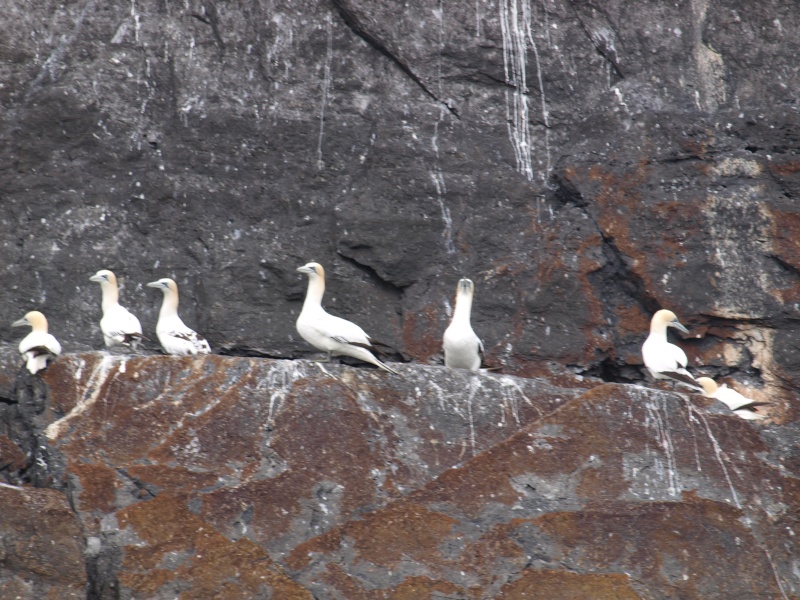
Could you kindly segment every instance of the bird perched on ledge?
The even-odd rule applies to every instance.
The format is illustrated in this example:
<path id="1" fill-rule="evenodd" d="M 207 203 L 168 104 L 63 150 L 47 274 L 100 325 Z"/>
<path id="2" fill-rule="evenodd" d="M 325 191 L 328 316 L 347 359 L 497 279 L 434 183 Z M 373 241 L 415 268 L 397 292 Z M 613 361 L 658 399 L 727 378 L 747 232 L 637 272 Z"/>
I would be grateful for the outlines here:
<path id="1" fill-rule="evenodd" d="M 164 278 L 145 284 L 149 287 L 160 289 L 163 293 L 163 299 L 156 328 L 156 334 L 165 352 L 171 355 L 185 356 L 210 353 L 210 347 L 207 341 L 199 334 L 184 324 L 178 314 L 179 295 L 177 285 L 172 279 Z"/>
<path id="2" fill-rule="evenodd" d="M 655 379 L 670 380 L 687 385 L 696 389 L 701 389 L 700 385 L 686 368 L 688 361 L 686 354 L 681 348 L 667 341 L 667 327 L 673 327 L 688 334 L 688 330 L 678 321 L 677 316 L 671 311 L 662 309 L 656 312 L 652 318 L 649 335 L 642 347 L 642 352 L 644 364 Z"/>
<path id="3" fill-rule="evenodd" d="M 483 343 L 473 331 L 470 320 L 474 291 L 474 284 L 470 279 L 462 278 L 458 283 L 454 310 L 451 322 L 443 336 L 443 347 L 446 366 L 450 368 L 460 368 L 472 371 L 479 371 L 484 353 Z"/>
<path id="4" fill-rule="evenodd" d="M 766 415 L 758 413 L 755 408 L 770 404 L 766 402 L 756 402 L 744 396 L 735 390 L 727 387 L 726 383 L 720 386 L 712 379 L 708 377 L 698 377 L 697 382 L 701 384 L 704 396 L 718 400 L 722 402 L 735 414 L 744 419 L 751 420 L 764 419 Z"/>
<path id="5" fill-rule="evenodd" d="M 399 374 L 374 356 L 375 349 L 368 335 L 356 324 L 328 313 L 323 309 L 321 303 L 325 289 L 325 271 L 321 265 L 313 261 L 295 270 L 307 275 L 309 280 L 304 304 L 296 322 L 296 330 L 309 344 L 327 353 L 327 361 L 334 355 L 343 355 L 350 356 L 375 365 L 382 369 L 394 374 Z"/>
<path id="6" fill-rule="evenodd" d="M 100 283 L 102 294 L 102 317 L 100 323 L 106 347 L 117 345 L 129 345 L 134 352 L 140 340 L 144 338 L 139 320 L 131 313 L 119 304 L 119 296 L 117 279 L 113 272 L 106 270 L 100 270 L 89 280 Z"/>
<path id="7" fill-rule="evenodd" d="M 23 338 L 19 345 L 19 351 L 26 360 L 26 367 L 32 375 L 48 367 L 49 362 L 55 359 L 61 352 L 61 345 L 54 336 L 48 333 L 48 324 L 44 315 L 38 311 L 30 311 L 23 318 L 12 323 L 12 327 L 31 326 L 33 330 Z"/>

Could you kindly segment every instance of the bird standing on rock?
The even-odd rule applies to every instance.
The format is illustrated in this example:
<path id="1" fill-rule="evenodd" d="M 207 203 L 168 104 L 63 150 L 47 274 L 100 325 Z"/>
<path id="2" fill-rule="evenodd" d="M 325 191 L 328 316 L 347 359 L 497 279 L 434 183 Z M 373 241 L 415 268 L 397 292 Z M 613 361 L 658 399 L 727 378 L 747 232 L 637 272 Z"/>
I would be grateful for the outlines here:
<path id="1" fill-rule="evenodd" d="M 450 368 L 460 368 L 472 371 L 479 371 L 484 353 L 484 348 L 481 341 L 472 329 L 470 318 L 474 291 L 474 284 L 470 279 L 462 278 L 458 283 L 454 310 L 451 322 L 443 335 L 443 347 L 445 359 L 445 365 Z"/>
<path id="2" fill-rule="evenodd" d="M 38 311 L 30 311 L 23 318 L 12 323 L 12 327 L 31 326 L 33 330 L 19 343 L 19 351 L 26 360 L 26 367 L 32 375 L 48 367 L 49 362 L 55 359 L 61 352 L 61 345 L 55 337 L 48 333 L 48 324 L 44 315 Z"/>
<path id="3" fill-rule="evenodd" d="M 308 276 L 308 286 L 304 304 L 296 322 L 296 330 L 309 344 L 327 353 L 327 361 L 334 355 L 343 355 L 350 356 L 375 365 L 382 369 L 394 374 L 398 373 L 375 357 L 372 353 L 376 351 L 369 336 L 356 324 L 328 313 L 323 309 L 321 303 L 325 289 L 325 271 L 319 263 L 310 262 L 295 270 Z"/>
<path id="4" fill-rule="evenodd" d="M 644 364 L 655 379 L 669 380 L 690 386 L 696 389 L 701 389 L 700 385 L 686 368 L 688 361 L 686 354 L 681 348 L 667 341 L 667 327 L 673 327 L 688 334 L 688 330 L 678 321 L 677 316 L 671 311 L 663 309 L 656 312 L 652 318 L 650 328 L 650 333 L 642 347 L 642 352 Z"/>
<path id="5" fill-rule="evenodd" d="M 106 347 L 111 347 L 115 345 L 128 345 L 135 352 L 137 346 L 143 337 L 141 325 L 138 319 L 126 309 L 119 304 L 119 293 L 116 275 L 109 270 L 100 270 L 89 279 L 100 284 L 102 295 L 102 317 L 100 323 Z"/>
<path id="6" fill-rule="evenodd" d="M 165 352 L 171 355 L 185 356 L 210 353 L 210 347 L 207 341 L 199 334 L 184 324 L 178 314 L 179 295 L 176 283 L 171 278 L 164 278 L 145 284 L 149 287 L 159 289 L 163 292 L 163 299 L 156 328 L 156 334 Z"/>

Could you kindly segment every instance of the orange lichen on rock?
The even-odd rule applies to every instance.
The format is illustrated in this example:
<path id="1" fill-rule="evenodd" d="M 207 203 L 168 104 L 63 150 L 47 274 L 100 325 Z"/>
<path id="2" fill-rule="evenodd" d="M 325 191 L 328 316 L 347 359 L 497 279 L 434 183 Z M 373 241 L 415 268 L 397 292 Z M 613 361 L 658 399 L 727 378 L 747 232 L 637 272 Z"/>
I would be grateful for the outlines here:
<path id="1" fill-rule="evenodd" d="M 27 457 L 20 447 L 12 440 L 5 435 L 0 435 L 0 465 L 15 471 L 23 470 L 27 463 Z"/>
<path id="2" fill-rule="evenodd" d="M 429 598 L 431 599 L 439 597 L 443 598 L 474 597 L 470 592 L 458 586 L 445 581 L 437 580 L 422 576 L 408 577 L 404 582 L 392 590 L 387 597 L 387 600 L 419 600 Z"/>
<path id="3" fill-rule="evenodd" d="M 424 564 L 441 561 L 440 543 L 451 531 L 457 520 L 442 513 L 432 511 L 422 506 L 411 503 L 402 503 L 360 520 L 351 521 L 344 530 L 343 534 L 353 539 L 353 544 L 362 560 L 386 567 L 391 567 L 405 560 L 414 560 Z"/>
<path id="4" fill-rule="evenodd" d="M 403 349 L 417 361 L 425 363 L 433 356 L 442 351 L 442 336 L 447 324 L 443 322 L 440 309 L 431 305 L 426 305 L 420 310 L 408 313 L 403 320 Z"/>
<path id="5" fill-rule="evenodd" d="M 771 206 L 769 213 L 771 220 L 771 232 L 770 241 L 775 258 L 796 270 L 800 270 L 800 212 L 783 211 Z M 783 303 L 795 303 L 800 301 L 800 283 L 794 283 L 791 287 L 777 290 Z"/>
<path id="6" fill-rule="evenodd" d="M 754 579 L 721 577 L 718 572 L 705 570 L 702 566 L 709 556 L 726 556 L 726 572 L 770 572 L 769 562 L 759 544 L 741 523 L 742 511 L 719 503 L 689 496 L 688 502 L 626 503 L 608 505 L 602 510 L 551 513 L 534 520 L 538 527 L 557 544 L 556 556 L 562 564 L 572 569 L 582 569 L 589 565 L 598 570 L 622 569 L 640 581 L 647 581 L 655 588 L 673 586 L 692 598 L 704 597 L 704 590 L 714 589 L 720 597 L 730 598 L 745 597 L 754 591 L 752 585 L 757 579 L 761 593 L 779 594 L 780 590 L 775 579 L 758 577 Z"/>
<path id="7" fill-rule="evenodd" d="M 185 600 L 196 598 L 253 597 L 270 590 L 271 596 L 293 600 L 310 600 L 313 596 L 304 587 L 292 581 L 283 571 L 260 547 L 245 539 L 233 542 L 219 533 L 187 509 L 185 498 L 163 495 L 120 511 L 118 517 L 120 529 L 144 542 L 144 547 L 130 546 L 126 548 L 119 577 L 120 584 L 129 589 L 136 595 L 153 595 L 164 585 L 179 583 L 182 590 L 178 597 Z"/>
<path id="8" fill-rule="evenodd" d="M 0 598 L 34 598 L 44 600 L 81 599 L 85 598 L 87 578 L 83 555 L 84 543 L 80 524 L 63 493 L 55 490 L 0 485 L 0 538 L 2 545 L 0 552 Z"/>
<path id="9" fill-rule="evenodd" d="M 114 470 L 105 465 L 80 461 L 71 461 L 69 466 L 70 472 L 74 474 L 75 489 L 74 500 L 77 509 L 98 514 L 111 511 L 115 508 L 116 492 L 121 486 L 118 473 Z"/>
<path id="10" fill-rule="evenodd" d="M 519 578 L 503 586 L 494 600 L 637 600 L 641 598 L 630 586 L 630 578 L 624 574 L 614 573 L 602 574 L 598 573 L 582 574 L 566 571 L 529 569 L 523 571 Z"/>

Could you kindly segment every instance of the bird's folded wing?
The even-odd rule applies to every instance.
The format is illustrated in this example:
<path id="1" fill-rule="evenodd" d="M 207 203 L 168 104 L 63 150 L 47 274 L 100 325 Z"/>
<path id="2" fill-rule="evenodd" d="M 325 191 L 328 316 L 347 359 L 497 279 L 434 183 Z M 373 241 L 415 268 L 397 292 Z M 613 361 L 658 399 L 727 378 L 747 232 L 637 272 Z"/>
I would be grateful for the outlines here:
<path id="1" fill-rule="evenodd" d="M 351 341 L 346 338 L 342 336 L 329 336 L 334 340 L 342 344 L 346 344 L 354 346 L 363 348 L 370 351 L 375 351 L 375 348 L 371 344 L 355 341 Z"/>
<path id="2" fill-rule="evenodd" d="M 141 339 L 148 340 L 142 333 L 133 331 L 125 331 L 120 329 L 115 331 L 109 331 L 107 334 L 108 337 L 116 337 L 118 336 L 123 338 L 123 343 L 129 343 L 134 340 Z"/>
<path id="3" fill-rule="evenodd" d="M 772 404 L 769 402 L 753 401 L 753 402 L 739 406 L 732 410 L 744 410 L 755 411 L 756 408 L 760 406 L 768 406 Z"/>
<path id="4" fill-rule="evenodd" d="M 31 353 L 33 357 L 37 357 L 41 355 L 50 354 L 60 354 L 47 346 L 39 345 L 26 348 L 25 351 L 27 353 Z"/>
<path id="5" fill-rule="evenodd" d="M 661 374 L 701 390 L 703 389 L 701 384 L 698 383 L 694 378 L 689 375 L 682 373 L 678 371 L 660 371 Z"/>
<path id="6" fill-rule="evenodd" d="M 167 335 L 174 338 L 187 341 L 193 343 L 202 343 L 206 341 L 205 339 L 196 332 L 192 330 L 172 330 Z"/>
<path id="7" fill-rule="evenodd" d="M 324 317 L 315 319 L 308 321 L 303 325 L 307 328 L 311 330 L 320 338 L 328 338 L 340 343 L 347 344 L 355 344 L 357 343 L 370 345 L 370 340 L 366 333 L 356 324 L 341 318 L 326 313 Z"/>

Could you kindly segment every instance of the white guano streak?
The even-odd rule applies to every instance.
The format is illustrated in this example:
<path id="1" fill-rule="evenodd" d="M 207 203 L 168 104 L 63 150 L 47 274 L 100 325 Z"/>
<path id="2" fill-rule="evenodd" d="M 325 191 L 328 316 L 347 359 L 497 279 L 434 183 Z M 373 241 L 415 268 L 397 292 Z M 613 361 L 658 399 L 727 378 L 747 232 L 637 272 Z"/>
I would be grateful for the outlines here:
<path id="1" fill-rule="evenodd" d="M 439 125 L 445 113 L 446 108 L 441 105 L 438 119 L 434 127 L 434 133 L 431 139 L 432 147 L 434 151 L 435 161 L 434 170 L 429 173 L 436 190 L 437 195 L 437 199 L 440 209 L 444 228 L 442 234 L 446 251 L 449 254 L 454 254 L 456 251 L 453 240 L 453 220 L 449 209 L 444 200 L 446 192 L 446 186 L 444 174 L 441 169 L 439 149 L 438 145 Z"/>
<path id="2" fill-rule="evenodd" d="M 331 80 L 332 48 L 332 24 L 330 12 L 326 18 L 327 41 L 322 90 L 322 99 L 319 120 L 319 131 L 317 153 L 317 169 L 321 171 L 324 167 L 324 163 L 322 157 L 322 149 L 324 133 L 324 126 L 325 116 L 328 100 Z"/>
<path id="3" fill-rule="evenodd" d="M 676 462 L 675 454 L 671 436 L 668 411 L 665 398 L 660 399 L 656 397 L 652 402 L 649 397 L 645 403 L 646 417 L 644 421 L 645 427 L 650 427 L 655 430 L 657 444 L 661 449 L 666 459 L 666 468 L 656 461 L 656 472 L 666 476 L 667 491 L 670 496 L 675 497 L 679 496 L 682 488 Z"/>
<path id="4" fill-rule="evenodd" d="M 538 82 L 541 99 L 543 121 L 545 129 L 546 169 L 541 178 L 546 181 L 551 169 L 551 163 L 549 143 L 549 116 L 547 108 L 538 50 L 531 28 L 531 13 L 529 0 L 499 0 L 501 30 L 503 45 L 505 82 L 513 88 L 513 92 L 506 91 L 507 117 L 509 137 L 515 153 L 517 171 L 524 175 L 531 182 L 535 176 L 531 154 L 531 136 L 529 118 L 527 75 L 527 52 L 529 43 L 533 52 L 537 70 Z"/>
<path id="5" fill-rule="evenodd" d="M 736 508 L 741 509 L 742 507 L 737 493 L 735 489 L 730 475 L 726 466 L 727 458 L 724 454 L 718 441 L 713 434 L 710 426 L 704 414 L 690 405 L 689 408 L 691 417 L 696 414 L 701 420 L 713 449 L 718 463 L 722 471 L 731 493 L 733 502 Z"/>
<path id="6" fill-rule="evenodd" d="M 108 355 L 104 355 L 91 374 L 86 384 L 83 395 L 78 401 L 73 409 L 67 415 L 47 426 L 45 434 L 51 441 L 60 437 L 67 424 L 74 418 L 79 416 L 95 404 L 99 397 L 104 384 L 114 362 L 116 362 L 115 357 Z"/>

